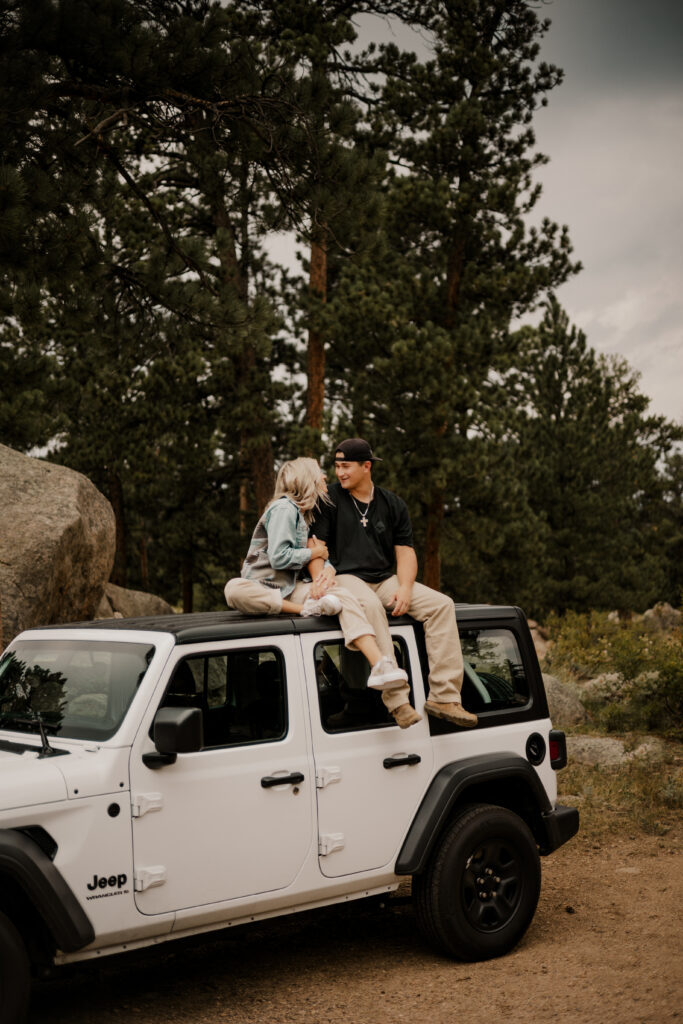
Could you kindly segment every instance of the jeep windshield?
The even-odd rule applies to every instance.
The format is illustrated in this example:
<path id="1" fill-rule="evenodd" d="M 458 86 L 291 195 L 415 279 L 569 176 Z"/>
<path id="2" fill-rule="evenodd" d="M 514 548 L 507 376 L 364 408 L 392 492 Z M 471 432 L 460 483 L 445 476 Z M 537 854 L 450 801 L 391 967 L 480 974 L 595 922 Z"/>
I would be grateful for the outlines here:
<path id="1" fill-rule="evenodd" d="M 0 659 L 0 729 L 40 734 L 40 724 L 50 736 L 101 741 L 112 737 L 119 727 L 154 654 L 154 647 L 148 644 L 110 641 L 62 640 L 36 640 L 21 640 Z"/>

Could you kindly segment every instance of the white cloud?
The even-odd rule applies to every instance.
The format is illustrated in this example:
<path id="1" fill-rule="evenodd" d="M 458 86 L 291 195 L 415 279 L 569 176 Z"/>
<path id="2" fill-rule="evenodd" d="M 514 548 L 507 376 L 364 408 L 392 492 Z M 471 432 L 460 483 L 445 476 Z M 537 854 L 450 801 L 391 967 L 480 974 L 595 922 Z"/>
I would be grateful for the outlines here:
<path id="1" fill-rule="evenodd" d="M 551 163 L 540 174 L 545 189 L 538 212 L 569 226 L 576 256 L 585 265 L 582 273 L 558 290 L 558 298 L 596 350 L 623 355 L 642 376 L 641 388 L 652 400 L 652 409 L 674 419 L 683 419 L 683 245 L 680 226 L 683 221 L 683 192 L 679 170 L 683 162 L 683 102 L 678 95 L 650 90 L 647 94 L 606 92 L 592 97 L 570 94 L 537 117 L 538 148 L 551 156 Z"/>

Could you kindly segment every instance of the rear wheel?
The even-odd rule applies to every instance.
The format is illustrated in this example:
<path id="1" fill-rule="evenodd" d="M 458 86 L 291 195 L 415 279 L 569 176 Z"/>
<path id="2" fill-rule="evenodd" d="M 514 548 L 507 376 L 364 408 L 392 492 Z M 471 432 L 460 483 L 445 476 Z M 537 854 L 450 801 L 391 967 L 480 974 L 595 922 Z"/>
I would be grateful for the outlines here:
<path id="1" fill-rule="evenodd" d="M 0 912 L 0 1021 L 4 1024 L 20 1024 L 24 1021 L 28 1008 L 30 988 L 30 964 L 24 943 L 18 931 L 7 916 Z"/>
<path id="2" fill-rule="evenodd" d="M 432 856 L 426 871 L 413 879 L 413 892 L 419 926 L 430 941 L 452 956 L 464 960 L 482 960 L 505 954 L 519 941 L 533 918 L 540 891 L 540 860 L 534 839 L 527 825 L 519 816 L 505 808 L 482 804 L 468 807 L 447 826 Z"/>

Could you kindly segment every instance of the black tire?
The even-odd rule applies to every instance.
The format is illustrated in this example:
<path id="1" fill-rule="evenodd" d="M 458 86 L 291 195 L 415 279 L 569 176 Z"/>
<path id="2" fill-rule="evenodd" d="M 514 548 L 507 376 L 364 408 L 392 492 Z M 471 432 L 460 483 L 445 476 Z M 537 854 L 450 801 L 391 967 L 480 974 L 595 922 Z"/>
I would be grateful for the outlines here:
<path id="1" fill-rule="evenodd" d="M 27 1014 L 30 990 L 30 963 L 24 943 L 19 933 L 8 917 L 0 912 L 0 1021 L 4 1024 L 22 1024 Z"/>
<path id="2" fill-rule="evenodd" d="M 466 961 L 484 960 L 502 955 L 512 949 L 524 934 L 534 915 L 539 896 L 541 875 L 539 854 L 530 829 L 519 816 L 505 808 L 482 804 L 466 807 L 445 829 L 435 849 L 425 872 L 413 878 L 413 895 L 418 925 L 429 941 L 451 956 Z"/>

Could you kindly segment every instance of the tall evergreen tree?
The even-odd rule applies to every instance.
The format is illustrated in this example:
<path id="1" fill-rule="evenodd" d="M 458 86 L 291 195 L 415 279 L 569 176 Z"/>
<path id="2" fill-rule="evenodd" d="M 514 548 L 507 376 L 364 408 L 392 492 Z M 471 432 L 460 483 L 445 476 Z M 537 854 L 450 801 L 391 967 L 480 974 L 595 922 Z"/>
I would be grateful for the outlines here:
<path id="1" fill-rule="evenodd" d="M 60 457 L 91 474 L 113 501 L 118 521 L 117 580 L 125 581 L 131 494 L 123 479 L 153 476 L 156 429 L 141 437 L 141 409 L 161 366 L 180 371 L 177 390 L 211 412 L 195 442 L 200 447 L 212 437 L 214 461 L 201 460 L 210 477 L 220 463 L 224 489 L 229 476 L 245 517 L 261 508 L 273 488 L 271 439 L 276 430 L 277 385 L 273 384 L 272 338 L 277 327 L 271 309 L 256 295 L 257 241 L 265 200 L 274 195 L 285 211 L 293 201 L 288 152 L 290 129 L 303 117 L 296 105 L 296 80 L 282 61 L 275 67 L 261 44 L 250 42 L 248 12 L 194 0 L 183 5 L 106 0 L 95 7 L 82 1 L 60 7 L 35 0 L 26 6 L 6 3 L 0 33 L 7 71 L 1 82 L 4 118 L 0 122 L 8 168 L 6 233 L 0 243 L 10 285 L 2 297 L 5 316 L 42 320 L 44 341 L 56 337 L 65 388 L 61 402 L 68 424 Z M 165 402 L 154 411 L 160 421 L 176 423 L 182 437 L 201 423 L 194 417 L 179 420 L 172 387 L 155 391 Z M 194 483 L 179 488 L 198 496 L 196 464 L 187 467 Z M 185 572 L 184 594 L 191 601 L 192 585 Z"/>
<path id="2" fill-rule="evenodd" d="M 339 299 L 350 315 L 340 333 L 340 360 L 358 366 L 350 357 L 351 346 L 363 338 L 365 360 L 351 382 L 340 379 L 340 391 L 358 431 L 381 434 L 384 446 L 395 450 L 408 480 L 410 503 L 421 510 L 424 528 L 424 581 L 438 588 L 441 576 L 440 551 L 446 507 L 468 474 L 471 436 L 482 420 L 481 399 L 491 374 L 510 358 L 510 320 L 530 308 L 573 271 L 567 232 L 546 220 L 538 229 L 527 225 L 540 190 L 533 182 L 533 171 L 546 159 L 533 151 L 532 113 L 562 76 L 558 70 L 538 60 L 539 40 L 548 26 L 524 0 L 430 0 L 416 8 L 415 18 L 433 41 L 433 55 L 424 62 L 392 45 L 383 46 L 384 82 L 372 122 L 374 145 L 386 148 L 396 169 L 386 187 L 386 243 L 382 260 L 351 270 L 345 297 Z M 374 298 L 363 306 L 370 318 L 362 322 L 357 312 L 363 294 Z M 380 347 L 375 349 L 373 337 L 382 336 Z"/>
<path id="3" fill-rule="evenodd" d="M 667 554 L 658 526 L 664 483 L 659 465 L 683 432 L 660 416 L 647 415 L 648 399 L 639 392 L 637 375 L 621 360 L 599 356 L 589 346 L 584 334 L 569 324 L 568 318 L 555 299 L 550 300 L 539 328 L 522 328 L 515 366 L 506 377 L 506 389 L 516 413 L 519 444 L 518 467 L 527 485 L 530 508 L 547 523 L 548 533 L 539 552 L 547 578 L 542 609 L 642 608 L 661 597 L 667 582 Z"/>
<path id="4" fill-rule="evenodd" d="M 671 451 L 665 460 L 662 471 L 663 481 L 663 506 L 657 522 L 657 542 L 662 551 L 666 566 L 666 583 L 660 597 L 676 607 L 683 607 L 683 452 L 680 445 Z"/>

